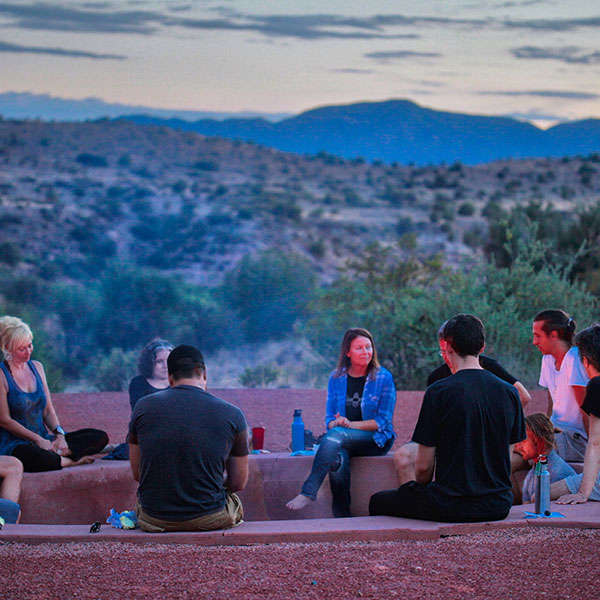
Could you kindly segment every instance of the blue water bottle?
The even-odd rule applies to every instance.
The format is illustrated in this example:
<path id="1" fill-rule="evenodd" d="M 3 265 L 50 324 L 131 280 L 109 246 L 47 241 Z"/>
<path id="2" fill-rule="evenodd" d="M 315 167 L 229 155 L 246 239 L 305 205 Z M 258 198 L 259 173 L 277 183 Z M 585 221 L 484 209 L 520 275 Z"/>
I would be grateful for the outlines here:
<path id="1" fill-rule="evenodd" d="M 539 515 L 548 516 L 551 514 L 550 507 L 550 476 L 547 465 L 547 459 L 546 455 L 540 455 L 535 470 L 535 512 Z"/>
<path id="2" fill-rule="evenodd" d="M 302 451 L 304 450 L 304 424 L 302 420 L 301 409 L 295 409 L 291 428 L 292 430 L 292 443 L 291 447 L 292 453 Z"/>

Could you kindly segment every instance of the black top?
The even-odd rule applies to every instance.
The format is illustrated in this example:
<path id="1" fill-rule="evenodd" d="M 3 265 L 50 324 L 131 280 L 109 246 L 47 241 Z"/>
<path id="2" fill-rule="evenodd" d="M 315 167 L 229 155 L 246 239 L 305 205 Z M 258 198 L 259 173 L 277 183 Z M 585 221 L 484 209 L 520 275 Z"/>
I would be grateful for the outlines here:
<path id="1" fill-rule="evenodd" d="M 152 394 L 167 388 L 155 388 L 147 381 L 145 377 L 138 375 L 131 380 L 129 387 L 129 394 L 130 404 L 132 411 L 139 399 L 147 395 Z"/>
<path id="2" fill-rule="evenodd" d="M 347 374 L 347 381 L 346 402 L 345 406 L 346 414 L 346 418 L 351 421 L 360 421 L 363 419 L 361 406 L 364 387 L 366 380 L 366 375 L 359 377 L 353 377 Z"/>
<path id="3" fill-rule="evenodd" d="M 138 497 L 145 512 L 155 518 L 172 521 L 188 520 L 220 510 L 225 505 L 224 472 L 228 456 L 246 456 L 249 452 L 246 420 L 240 409 L 194 386 L 180 385 L 144 397 L 135 405 L 129 429 L 129 443 L 139 445 L 141 457 Z"/>
<path id="4" fill-rule="evenodd" d="M 511 471 L 509 446 L 526 438 L 524 417 L 518 393 L 515 388 L 485 370 L 466 369 L 435 383 L 426 390 L 419 417 L 412 440 L 423 445 L 436 448 L 435 482 L 432 484 L 442 496 L 478 497 L 497 493 L 503 502 L 507 499 L 512 500 L 510 475 Z"/>
<path id="5" fill-rule="evenodd" d="M 479 357 L 479 362 L 483 369 L 492 373 L 501 379 L 512 385 L 518 380 L 502 367 L 500 363 L 494 359 L 481 354 Z M 448 377 L 452 374 L 448 366 L 445 362 L 429 374 L 427 381 L 427 386 L 443 378 Z"/>
<path id="6" fill-rule="evenodd" d="M 586 393 L 584 401 L 581 407 L 587 414 L 600 418 L 600 376 L 598 376 L 589 380 L 589 381 L 586 387 Z"/>

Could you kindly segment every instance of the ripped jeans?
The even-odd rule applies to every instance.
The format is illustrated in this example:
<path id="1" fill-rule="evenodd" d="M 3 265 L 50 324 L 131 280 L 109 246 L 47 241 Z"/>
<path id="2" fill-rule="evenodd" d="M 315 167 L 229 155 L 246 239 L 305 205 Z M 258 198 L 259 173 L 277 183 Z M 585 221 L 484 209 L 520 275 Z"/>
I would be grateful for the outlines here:
<path id="1" fill-rule="evenodd" d="M 351 500 L 350 489 L 350 459 L 354 456 L 371 456 L 386 455 L 393 443 L 393 438 L 387 441 L 383 447 L 379 447 L 373 440 L 374 432 L 347 428 L 338 426 L 329 430 L 321 440 L 318 451 L 315 456 L 310 474 L 302 486 L 301 494 L 315 500 L 319 489 L 328 473 L 332 495 L 332 510 L 334 517 L 349 517 Z"/>

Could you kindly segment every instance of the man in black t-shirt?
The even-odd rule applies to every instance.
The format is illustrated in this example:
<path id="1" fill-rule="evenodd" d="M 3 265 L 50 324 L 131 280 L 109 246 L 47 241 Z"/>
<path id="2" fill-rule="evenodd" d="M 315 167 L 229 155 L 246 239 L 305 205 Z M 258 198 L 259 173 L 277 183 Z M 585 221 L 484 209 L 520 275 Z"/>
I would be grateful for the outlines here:
<path id="1" fill-rule="evenodd" d="M 455 374 L 435 383 L 427 389 L 412 440 L 417 444 L 415 479 L 394 490 L 379 492 L 371 497 L 369 509 L 371 515 L 386 515 L 449 522 L 466 522 L 500 520 L 507 516 L 513 501 L 510 476 L 510 457 L 513 445 L 526 437 L 523 413 L 519 397 L 515 388 L 483 369 L 477 359 L 484 346 L 484 327 L 480 320 L 472 315 L 461 314 L 449 320 L 444 326 L 443 333 L 448 361 Z"/>
<path id="2" fill-rule="evenodd" d="M 397 449 L 393 456 L 393 464 L 400 484 L 413 480 L 415 476 L 415 463 L 417 448 L 416 443 L 408 442 Z M 526 388 L 496 360 L 480 353 L 478 359 L 481 367 L 517 388 L 523 409 L 529 403 L 531 396 Z M 439 354 L 444 359 L 444 363 L 431 372 L 427 380 L 428 387 L 437 381 L 451 376 L 454 372 L 448 360 L 446 352 L 446 343 L 442 337 L 445 321 L 438 331 L 438 340 L 440 349 Z"/>
<path id="3" fill-rule="evenodd" d="M 241 501 L 234 492 L 244 489 L 248 478 L 248 440 L 246 420 L 240 409 L 206 392 L 206 371 L 203 357 L 200 351 L 190 346 L 177 346 L 167 358 L 170 388 L 141 398 L 134 407 L 129 429 L 130 462 L 134 480 L 139 481 L 137 514 L 139 527 L 150 532 L 214 530 L 227 528 L 239 524 L 243 517 Z"/>
<path id="4" fill-rule="evenodd" d="M 590 379 L 586 387 L 586 394 L 581 408 L 589 417 L 589 439 L 585 453 L 583 474 L 570 476 L 551 485 L 551 498 L 556 500 L 561 504 L 574 504 L 583 503 L 589 500 L 600 501 L 600 356 L 600 324 L 596 323 L 578 333 L 575 338 L 575 344 L 579 349 L 582 362 L 587 374 Z"/>

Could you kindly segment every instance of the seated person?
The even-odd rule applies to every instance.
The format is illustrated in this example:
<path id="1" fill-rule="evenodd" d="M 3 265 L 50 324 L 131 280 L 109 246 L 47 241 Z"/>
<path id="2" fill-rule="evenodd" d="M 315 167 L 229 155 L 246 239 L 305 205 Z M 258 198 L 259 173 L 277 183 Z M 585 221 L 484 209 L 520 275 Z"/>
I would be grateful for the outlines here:
<path id="1" fill-rule="evenodd" d="M 583 461 L 588 438 L 588 416 L 581 408 L 589 379 L 582 364 L 579 350 L 573 346 L 572 340 L 576 330 L 576 323 L 566 312 L 557 309 L 543 310 L 535 316 L 532 327 L 533 343 L 543 355 L 539 380 L 539 385 L 548 388 L 548 413 L 552 422 L 561 432 L 555 435 L 557 453 L 566 461 Z M 513 463 L 513 472 L 519 465 Z"/>
<path id="2" fill-rule="evenodd" d="M 167 358 L 174 345 L 166 340 L 157 338 L 146 344 L 140 353 L 137 364 L 138 374 L 131 381 L 129 387 L 129 399 L 132 412 L 139 399 L 145 396 L 165 389 L 169 387 L 167 368 Z M 126 442 L 107 448 L 111 452 L 102 459 L 107 460 L 129 460 L 129 448 Z"/>
<path id="3" fill-rule="evenodd" d="M 393 463 L 400 485 L 415 479 L 415 464 L 417 445 L 411 442 L 401 446 L 393 455 Z M 488 371 L 517 388 L 523 409 L 529 402 L 531 397 L 528 391 L 523 384 L 507 371 L 503 368 L 501 364 L 496 360 L 481 354 L 479 358 L 480 365 L 484 370 Z M 432 371 L 427 380 L 427 387 L 441 379 L 448 377 L 454 373 L 453 368 L 449 363 L 446 352 L 446 344 L 441 337 L 446 322 L 444 322 L 438 331 L 439 354 L 444 360 L 444 364 Z"/>
<path id="4" fill-rule="evenodd" d="M 41 472 L 93 462 L 91 455 L 99 453 L 107 445 L 108 439 L 106 432 L 96 429 L 82 429 L 66 433 L 61 426 L 52 402 L 43 366 L 40 362 L 30 360 L 33 350 L 32 333 L 28 325 L 17 317 L 5 316 L 0 318 L 0 350 L 6 359 L 0 364 L 0 455 L 14 456 L 22 462 L 25 472 Z"/>
<path id="5" fill-rule="evenodd" d="M 581 408 L 589 417 L 589 440 L 585 453 L 583 473 L 571 476 L 551 486 L 551 498 L 562 504 L 571 504 L 584 503 L 589 500 L 600 501 L 600 352 L 600 324 L 596 323 L 578 333 L 575 338 L 575 343 L 579 350 L 583 364 L 587 374 L 590 379 L 587 385 L 585 397 Z"/>
<path id="6" fill-rule="evenodd" d="M 184 345 L 176 348 L 170 353 L 167 362 L 170 388 L 144 397 L 137 402 L 133 411 L 129 431 L 130 463 L 134 479 L 139 482 L 137 514 L 139 527 L 148 532 L 181 531 L 199 531 L 230 528 L 242 522 L 243 508 L 239 498 L 234 492 L 244 489 L 248 478 L 248 435 L 245 417 L 240 409 L 206 392 L 207 380 L 204 359 L 200 351 L 193 347 Z"/>
<path id="7" fill-rule="evenodd" d="M 332 510 L 334 517 L 350 517 L 351 492 L 350 460 L 356 456 L 379 456 L 387 454 L 395 439 L 392 422 L 396 398 L 396 393 L 393 378 L 390 372 L 379 364 L 373 336 L 364 328 L 351 328 L 345 332 L 340 347 L 337 367 L 329 376 L 325 422 L 327 431 L 321 440 L 309 475 L 303 484 L 300 493 L 285 505 L 291 510 L 302 510 L 315 500 L 326 475 L 328 475 L 332 496 Z"/>
<path id="8" fill-rule="evenodd" d="M 132 411 L 139 399 L 144 396 L 168 388 L 169 384 L 167 368 L 167 358 L 174 346 L 166 340 L 157 338 L 146 344 L 140 353 L 137 364 L 138 374 L 131 381 L 129 387 L 129 394 L 130 404 Z"/>
<path id="9" fill-rule="evenodd" d="M 523 482 L 522 491 L 522 503 L 530 503 L 535 493 L 535 467 L 540 455 L 546 455 L 548 468 L 550 475 L 550 482 L 553 483 L 572 475 L 576 475 L 575 470 L 558 455 L 554 448 L 555 429 L 548 416 L 542 413 L 536 413 L 525 417 L 527 438 L 515 445 L 515 452 L 532 465 Z"/>
<path id="10" fill-rule="evenodd" d="M 385 515 L 446 522 L 470 522 L 502 520 L 508 515 L 513 501 L 510 476 L 510 455 L 514 444 L 526 438 L 525 425 L 520 399 L 515 388 L 483 369 L 477 359 L 485 344 L 485 330 L 482 322 L 473 315 L 459 314 L 445 324 L 442 334 L 446 353 L 454 374 L 427 387 L 412 441 L 417 444 L 415 479 L 395 489 L 376 493 L 370 498 L 369 511 L 370 515 Z"/>
<path id="11" fill-rule="evenodd" d="M 0 456 L 0 515 L 5 523 L 18 523 L 20 516 L 20 505 L 18 504 L 20 493 L 23 470 L 23 465 L 17 458 L 10 456 Z"/>

